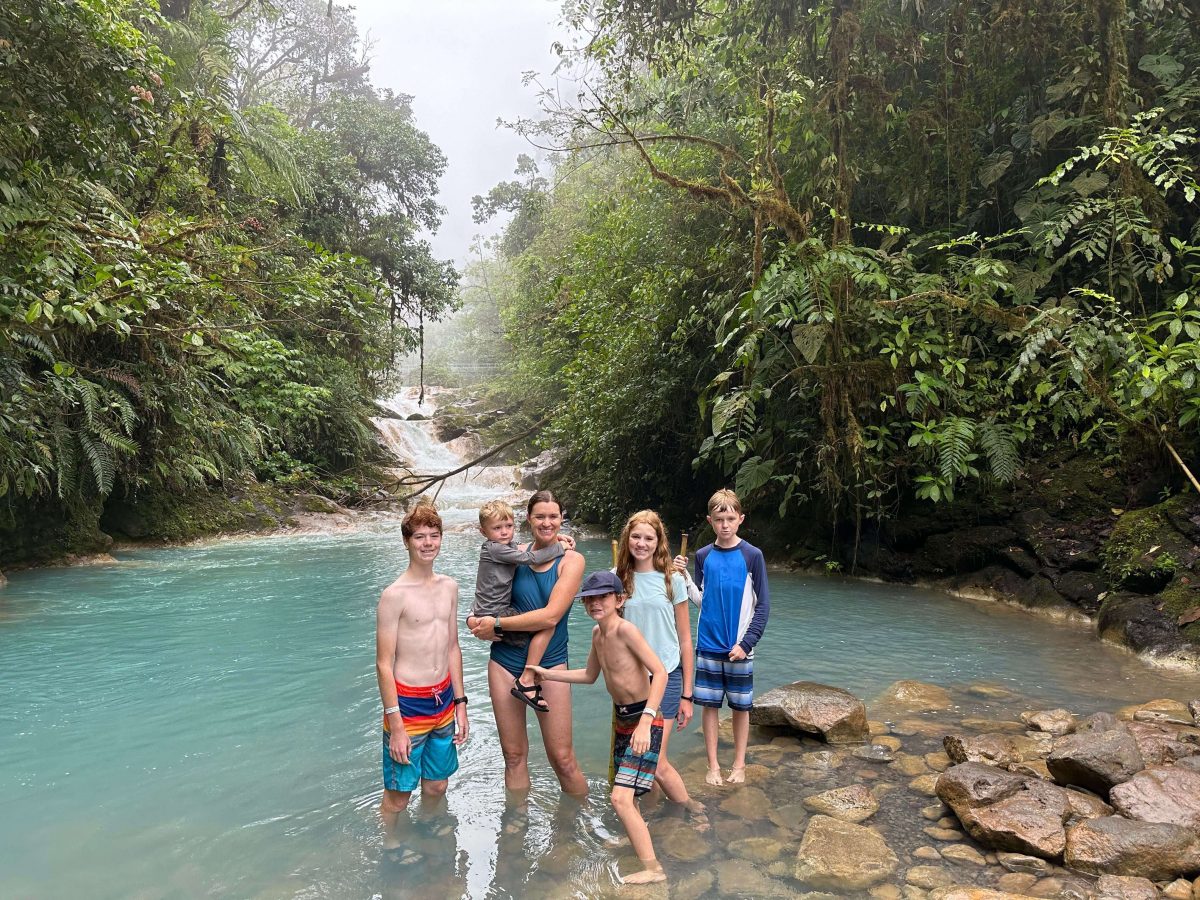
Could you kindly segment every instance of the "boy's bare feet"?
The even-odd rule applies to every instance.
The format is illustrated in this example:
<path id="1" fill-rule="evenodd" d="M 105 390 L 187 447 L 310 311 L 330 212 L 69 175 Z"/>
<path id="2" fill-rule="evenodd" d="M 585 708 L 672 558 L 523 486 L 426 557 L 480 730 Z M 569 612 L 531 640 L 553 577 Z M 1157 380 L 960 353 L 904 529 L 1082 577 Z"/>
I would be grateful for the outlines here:
<path id="1" fill-rule="evenodd" d="M 729 784 L 740 784 L 745 782 L 745 767 L 743 766 L 731 768 L 728 778 L 726 779 Z"/>
<path id="2" fill-rule="evenodd" d="M 621 880 L 623 884 L 646 884 L 662 882 L 666 880 L 666 875 L 660 864 L 653 862 L 648 864 L 644 870 L 624 877 Z"/>
<path id="3" fill-rule="evenodd" d="M 696 800 L 692 799 L 686 804 L 686 808 L 689 821 L 697 832 L 705 832 L 709 830 L 710 826 L 710 822 L 703 804 Z"/>
<path id="4" fill-rule="evenodd" d="M 709 769 L 705 779 L 707 784 L 715 786 L 720 786 L 724 784 L 724 780 L 718 767 Z"/>

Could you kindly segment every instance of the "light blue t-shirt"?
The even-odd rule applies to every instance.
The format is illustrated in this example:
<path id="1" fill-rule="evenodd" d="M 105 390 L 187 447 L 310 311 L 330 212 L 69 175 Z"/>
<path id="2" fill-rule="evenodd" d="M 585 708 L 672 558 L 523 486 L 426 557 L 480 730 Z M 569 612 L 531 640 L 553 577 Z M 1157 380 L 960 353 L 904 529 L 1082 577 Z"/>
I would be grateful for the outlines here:
<path id="1" fill-rule="evenodd" d="M 686 584 L 682 576 L 675 572 L 672 576 L 673 600 L 668 601 L 664 577 L 660 571 L 633 573 L 633 592 L 624 604 L 624 617 L 637 627 L 669 673 L 679 666 L 681 661 L 679 638 L 675 616 L 674 606 L 688 601 Z"/>

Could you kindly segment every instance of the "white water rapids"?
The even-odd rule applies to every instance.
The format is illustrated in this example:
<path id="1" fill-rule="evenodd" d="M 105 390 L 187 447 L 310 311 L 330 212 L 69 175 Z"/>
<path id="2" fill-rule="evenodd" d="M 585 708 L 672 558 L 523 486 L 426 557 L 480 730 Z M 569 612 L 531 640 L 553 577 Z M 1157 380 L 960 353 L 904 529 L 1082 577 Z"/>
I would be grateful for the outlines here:
<path id="1" fill-rule="evenodd" d="M 379 405 L 393 413 L 394 417 L 374 417 L 372 421 L 379 433 L 381 441 L 400 464 L 396 474 L 442 474 L 458 468 L 486 450 L 475 438 L 466 436 L 443 444 L 438 440 L 435 424 L 432 420 L 440 404 L 453 395 L 452 391 L 437 387 L 426 387 L 424 401 L 420 402 L 420 389 L 415 386 L 406 386 L 389 398 L 379 401 Z M 519 472 L 515 465 L 481 465 L 472 467 L 429 489 L 426 493 L 437 505 L 447 531 L 468 531 L 478 526 L 478 507 L 490 499 L 505 499 L 519 509 L 530 492 L 519 490 Z M 413 420 L 407 417 L 418 414 L 426 418 Z"/>

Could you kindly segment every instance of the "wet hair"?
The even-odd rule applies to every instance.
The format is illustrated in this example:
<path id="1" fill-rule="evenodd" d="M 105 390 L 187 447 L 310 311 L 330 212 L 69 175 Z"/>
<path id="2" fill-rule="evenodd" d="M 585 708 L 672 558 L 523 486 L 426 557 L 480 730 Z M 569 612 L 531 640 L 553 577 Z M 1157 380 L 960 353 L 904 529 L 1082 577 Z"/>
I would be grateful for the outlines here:
<path id="1" fill-rule="evenodd" d="M 533 509 L 538 503 L 554 503 L 562 514 L 563 510 L 563 505 L 559 499 L 549 490 L 539 490 L 530 497 L 527 503 L 527 515 L 532 517 Z"/>
<path id="2" fill-rule="evenodd" d="M 708 501 L 708 514 L 711 515 L 718 512 L 733 512 L 741 516 L 742 508 L 739 499 L 733 491 L 728 489 L 721 489 L 714 493 Z"/>
<path id="3" fill-rule="evenodd" d="M 503 500 L 492 500 L 483 504 L 479 511 L 479 520 L 480 526 L 485 526 L 490 523 L 515 519 L 514 512 L 511 506 Z"/>
<path id="4" fill-rule="evenodd" d="M 433 501 L 422 497 L 407 513 L 402 520 L 401 527 L 403 539 L 407 542 L 418 528 L 431 527 L 435 528 L 440 534 L 443 530 L 442 520 Z"/>
<path id="5" fill-rule="evenodd" d="M 674 594 L 672 582 L 672 569 L 666 532 L 660 516 L 652 510 L 642 510 L 631 515 L 622 530 L 618 543 L 616 573 L 622 582 L 627 596 L 633 594 L 634 572 L 634 562 L 630 549 L 630 539 L 632 530 L 639 525 L 648 525 L 656 532 L 657 544 L 652 560 L 654 568 L 664 575 L 666 596 L 669 602 L 674 603 Z"/>

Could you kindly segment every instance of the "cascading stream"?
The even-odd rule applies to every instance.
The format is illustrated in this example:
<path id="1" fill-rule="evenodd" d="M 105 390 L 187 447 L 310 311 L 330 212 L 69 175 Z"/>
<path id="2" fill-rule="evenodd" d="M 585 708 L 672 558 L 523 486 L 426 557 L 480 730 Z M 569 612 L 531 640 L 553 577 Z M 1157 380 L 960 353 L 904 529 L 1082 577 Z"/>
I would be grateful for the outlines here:
<path id="1" fill-rule="evenodd" d="M 431 420 L 442 401 L 452 393 L 445 388 L 426 387 L 424 403 L 420 403 L 420 389 L 409 385 L 378 404 L 394 413 L 394 417 L 376 417 L 371 420 L 379 433 L 381 441 L 402 466 L 395 470 L 400 475 L 409 473 L 425 475 L 440 474 L 456 469 L 483 451 L 476 439 L 466 436 L 444 444 L 438 440 L 435 423 Z M 483 465 L 472 467 L 429 489 L 426 494 L 436 501 L 447 531 L 468 531 L 477 525 L 477 510 L 486 500 L 502 498 L 519 507 L 529 493 L 518 488 L 519 478 L 517 467 L 509 465 Z M 408 417 L 418 414 L 424 418 L 412 419 Z"/>

